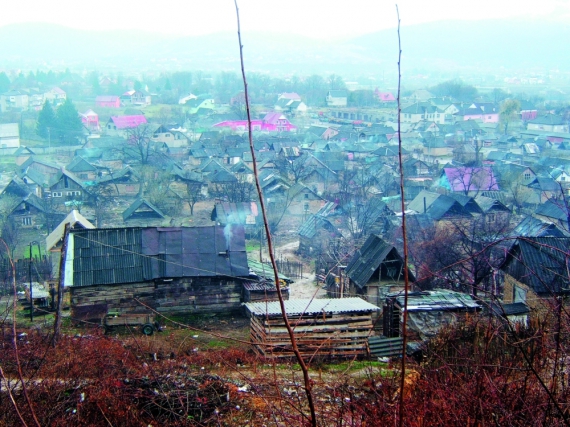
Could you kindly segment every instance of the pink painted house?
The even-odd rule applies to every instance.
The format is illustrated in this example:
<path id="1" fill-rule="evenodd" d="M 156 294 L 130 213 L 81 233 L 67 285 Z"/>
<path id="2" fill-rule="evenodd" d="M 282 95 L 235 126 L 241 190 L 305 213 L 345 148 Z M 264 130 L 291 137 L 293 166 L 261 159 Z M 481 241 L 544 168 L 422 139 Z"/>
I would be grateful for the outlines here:
<path id="1" fill-rule="evenodd" d="M 297 130 L 297 127 L 289 122 L 289 121 L 284 114 L 272 112 L 274 113 L 269 113 L 262 119 L 258 119 L 252 120 L 252 131 L 273 132 L 289 132 Z M 215 124 L 214 127 L 228 127 L 233 131 L 246 131 L 248 128 L 248 124 L 247 120 L 233 120 L 229 121 L 226 121 Z"/>
<path id="2" fill-rule="evenodd" d="M 520 115 L 521 113 L 521 118 L 523 121 L 527 121 L 536 119 L 538 112 L 537 108 L 534 105 L 527 101 L 520 101 L 521 106 Z"/>
<path id="3" fill-rule="evenodd" d="M 94 110 L 89 109 L 84 113 L 79 113 L 80 116 L 83 124 L 86 128 L 93 131 L 97 131 L 100 130 L 99 125 L 99 119 L 98 114 L 93 111 Z"/>
<path id="4" fill-rule="evenodd" d="M 138 127 L 139 125 L 148 123 L 144 115 L 133 115 L 131 116 L 112 116 L 109 120 L 106 125 L 106 133 L 110 135 L 120 135 L 124 136 L 127 130 Z"/>
<path id="5" fill-rule="evenodd" d="M 121 102 L 119 96 L 109 95 L 104 95 L 100 96 L 97 96 L 95 101 L 97 107 L 116 108 L 120 108 L 121 104 Z"/>
<path id="6" fill-rule="evenodd" d="M 381 92 L 376 88 L 374 92 L 376 96 L 380 102 L 395 102 L 396 100 L 395 96 L 392 93 L 388 92 Z"/>
<path id="7" fill-rule="evenodd" d="M 457 168 L 444 168 L 441 173 L 439 183 L 440 186 L 452 192 L 463 193 L 467 195 L 472 195 L 482 191 L 499 191 L 498 183 L 491 167 L 459 167 Z"/>

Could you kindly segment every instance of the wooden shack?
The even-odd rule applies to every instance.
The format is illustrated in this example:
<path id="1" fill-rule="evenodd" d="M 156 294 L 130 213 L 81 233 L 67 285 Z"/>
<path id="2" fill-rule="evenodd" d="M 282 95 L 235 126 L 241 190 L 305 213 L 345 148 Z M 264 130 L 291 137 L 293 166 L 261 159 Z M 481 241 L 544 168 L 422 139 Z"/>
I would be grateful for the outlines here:
<path id="1" fill-rule="evenodd" d="M 445 289 L 437 289 L 430 291 L 423 291 L 409 292 L 406 306 L 404 293 L 400 292 L 388 295 L 383 310 L 383 336 L 388 337 L 402 337 L 404 306 L 407 307 L 407 335 L 410 340 L 425 340 L 437 334 L 442 327 L 452 324 L 462 319 L 470 313 L 474 313 L 482 311 L 482 305 L 470 295 Z"/>
<path id="2" fill-rule="evenodd" d="M 344 296 L 359 296 L 381 308 L 387 295 L 404 289 L 404 265 L 403 258 L 395 247 L 376 235 L 372 234 L 367 239 L 361 248 L 356 251 L 346 267 L 346 276 L 349 280 L 348 286 L 344 286 Z M 410 282 L 416 281 L 413 275 L 408 268 L 408 275 Z M 333 293 L 329 285 L 329 293 Z"/>
<path id="3" fill-rule="evenodd" d="M 147 312 L 149 307 L 161 313 L 172 314 L 230 313 L 240 311 L 242 300 L 242 283 L 250 279 L 245 248 L 244 227 L 211 227 L 137 227 L 129 228 L 72 230 L 69 235 L 65 266 L 65 286 L 70 288 L 72 318 L 96 321 L 102 319 L 110 310 L 124 314 Z"/>
<path id="4" fill-rule="evenodd" d="M 367 339 L 373 329 L 372 314 L 380 308 L 359 298 L 345 298 L 343 299 L 297 299 L 284 301 L 285 309 L 291 325 L 294 329 L 298 347 L 302 355 L 308 359 L 316 357 L 353 357 L 364 356 L 368 355 Z M 250 318 L 251 336 L 251 341 L 254 348 L 260 355 L 271 358 L 290 357 L 294 355 L 288 333 L 283 320 L 279 302 L 257 302 L 245 304 L 247 313 Z"/>

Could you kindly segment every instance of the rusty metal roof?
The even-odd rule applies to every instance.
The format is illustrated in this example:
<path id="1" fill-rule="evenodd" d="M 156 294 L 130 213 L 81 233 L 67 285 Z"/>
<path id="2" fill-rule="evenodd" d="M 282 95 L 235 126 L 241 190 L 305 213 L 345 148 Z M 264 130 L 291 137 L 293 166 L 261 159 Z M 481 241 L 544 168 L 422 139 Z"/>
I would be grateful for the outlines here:
<path id="1" fill-rule="evenodd" d="M 353 298 L 331 299 L 291 299 L 284 302 L 286 311 L 288 315 L 297 315 L 306 314 L 304 315 L 345 313 L 356 312 L 372 312 L 380 309 L 376 306 L 367 302 L 360 298 L 354 297 Z M 281 309 L 278 300 L 271 302 L 258 302 L 245 304 L 246 309 L 253 315 L 263 316 L 268 315 L 272 316 L 277 315 L 281 315 Z"/>

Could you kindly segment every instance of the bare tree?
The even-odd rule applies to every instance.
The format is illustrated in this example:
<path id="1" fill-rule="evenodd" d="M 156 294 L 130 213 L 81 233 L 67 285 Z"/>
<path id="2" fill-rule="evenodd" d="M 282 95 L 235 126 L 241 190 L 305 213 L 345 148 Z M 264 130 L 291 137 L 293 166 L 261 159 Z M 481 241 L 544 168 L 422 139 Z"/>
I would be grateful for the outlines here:
<path id="1" fill-rule="evenodd" d="M 247 202 L 254 200 L 255 192 L 255 188 L 253 184 L 244 179 L 236 179 L 236 181 L 216 183 L 214 185 L 214 193 L 216 197 L 226 199 L 227 201 L 232 203 Z"/>
<path id="2" fill-rule="evenodd" d="M 295 183 L 302 181 L 314 171 L 314 165 L 310 161 L 311 157 L 307 154 L 304 154 L 293 160 L 281 155 L 275 161 L 278 171 L 285 177 L 291 180 Z"/>
<path id="3" fill-rule="evenodd" d="M 170 174 L 153 166 L 147 165 L 138 168 L 137 172 L 141 181 L 141 188 L 140 195 L 160 209 L 173 215 L 179 212 L 181 208 L 181 199 L 177 194 L 172 191 L 171 186 L 173 181 Z"/>
<path id="4" fill-rule="evenodd" d="M 445 226 L 435 225 L 429 230 L 423 230 L 417 242 L 414 238 L 412 252 L 420 280 L 425 279 L 422 286 L 449 288 L 476 295 L 481 291 L 490 292 L 492 284 L 491 279 L 493 272 L 503 260 L 504 251 L 496 248 L 495 244 L 503 240 L 508 235 L 512 228 L 509 215 L 503 216 L 496 216 L 494 221 L 489 221 L 489 217 L 482 215 L 475 218 L 461 219 L 453 219 L 445 221 Z"/>
<path id="5" fill-rule="evenodd" d="M 150 163 L 154 156 L 158 154 L 151 139 L 152 135 L 151 127 L 147 124 L 142 124 L 134 128 L 127 129 L 127 138 L 125 144 L 121 147 L 116 148 L 121 151 L 124 155 L 137 161 L 142 165 L 146 165 Z"/>
<path id="6" fill-rule="evenodd" d="M 190 210 L 190 216 L 191 214 L 193 217 L 195 204 L 204 199 L 202 192 L 202 184 L 198 182 L 186 182 L 186 200 L 189 206 Z"/>
<path id="7" fill-rule="evenodd" d="M 113 196 L 117 194 L 116 186 L 108 183 L 100 183 L 90 188 L 89 187 L 88 198 L 94 210 L 97 227 L 101 227 L 105 217 L 107 217 L 110 211 L 109 206 L 113 200 Z"/>

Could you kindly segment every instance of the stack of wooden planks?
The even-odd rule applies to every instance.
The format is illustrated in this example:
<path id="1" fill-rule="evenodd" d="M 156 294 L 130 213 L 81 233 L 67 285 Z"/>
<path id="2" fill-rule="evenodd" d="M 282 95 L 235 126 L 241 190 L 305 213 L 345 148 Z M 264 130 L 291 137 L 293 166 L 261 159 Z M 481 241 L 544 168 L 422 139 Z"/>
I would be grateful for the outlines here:
<path id="1" fill-rule="evenodd" d="M 294 332 L 298 347 L 302 355 L 308 359 L 315 357 L 349 357 L 364 356 L 368 354 L 367 338 L 371 335 L 373 326 L 371 310 L 343 312 L 328 312 L 324 310 L 319 313 L 309 313 L 289 314 L 288 317 Z M 253 346 L 258 353 L 266 357 L 273 358 L 290 357 L 294 355 L 290 338 L 282 317 L 280 313 L 259 313 L 252 312 L 250 321 L 251 329 L 250 333 Z"/>

